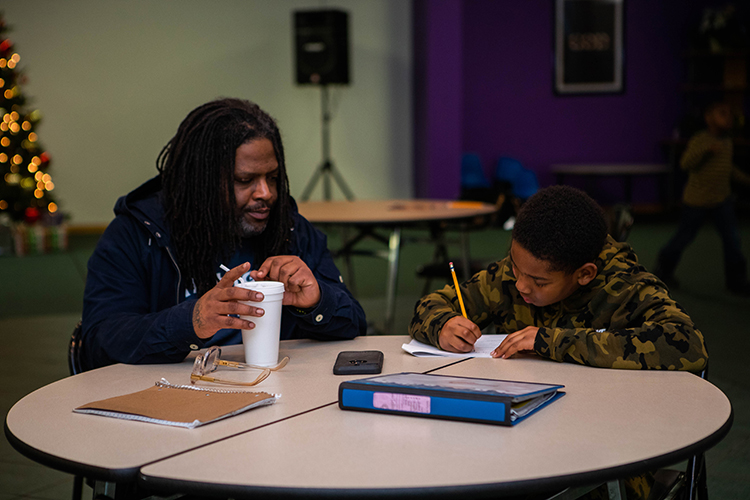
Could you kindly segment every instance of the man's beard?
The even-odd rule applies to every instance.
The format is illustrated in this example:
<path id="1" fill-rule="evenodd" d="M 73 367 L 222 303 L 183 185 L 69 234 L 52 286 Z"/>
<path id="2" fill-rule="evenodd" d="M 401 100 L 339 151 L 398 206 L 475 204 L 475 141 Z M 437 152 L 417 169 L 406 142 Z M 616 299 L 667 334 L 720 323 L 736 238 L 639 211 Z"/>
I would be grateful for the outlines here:
<path id="1" fill-rule="evenodd" d="M 252 210 L 242 210 L 238 217 L 238 224 L 241 236 L 244 238 L 250 238 L 259 236 L 264 232 L 268 225 L 270 218 L 267 218 L 261 221 L 255 221 L 251 222 L 245 217 L 246 213 Z M 255 206 L 251 209 L 258 209 L 258 206 Z"/>
<path id="2" fill-rule="evenodd" d="M 255 237 L 261 235 L 265 230 L 267 226 L 268 220 L 264 221 L 263 226 L 250 224 L 245 218 L 243 213 L 239 218 L 239 226 L 242 237 L 247 238 Z"/>

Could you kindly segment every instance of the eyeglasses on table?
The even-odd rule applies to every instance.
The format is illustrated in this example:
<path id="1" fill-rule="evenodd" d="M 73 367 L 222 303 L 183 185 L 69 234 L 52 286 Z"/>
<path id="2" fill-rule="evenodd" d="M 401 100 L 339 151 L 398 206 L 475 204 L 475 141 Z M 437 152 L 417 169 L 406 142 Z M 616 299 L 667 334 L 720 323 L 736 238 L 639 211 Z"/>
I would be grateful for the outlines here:
<path id="1" fill-rule="evenodd" d="M 253 386 L 258 384 L 270 376 L 271 372 L 280 370 L 288 363 L 289 358 L 285 357 L 276 365 L 272 367 L 266 367 L 233 361 L 224 360 L 220 358 L 221 350 L 218 346 L 212 346 L 204 353 L 197 356 L 194 363 L 191 375 L 191 383 L 194 384 L 198 381 L 203 381 L 221 384 L 232 385 Z M 262 370 L 256 379 L 250 382 L 245 382 L 221 379 L 206 375 L 217 370 L 221 366 L 243 369 L 255 369 Z"/>

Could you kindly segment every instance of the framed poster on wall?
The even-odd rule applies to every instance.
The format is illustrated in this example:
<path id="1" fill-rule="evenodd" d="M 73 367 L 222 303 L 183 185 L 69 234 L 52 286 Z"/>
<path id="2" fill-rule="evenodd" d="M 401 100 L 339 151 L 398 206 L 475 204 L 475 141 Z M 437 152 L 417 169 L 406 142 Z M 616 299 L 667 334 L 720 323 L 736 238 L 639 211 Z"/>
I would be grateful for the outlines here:
<path id="1" fill-rule="evenodd" d="M 623 43 L 623 16 L 624 0 L 555 0 L 555 93 L 560 94 L 616 93 L 624 92 Z"/>

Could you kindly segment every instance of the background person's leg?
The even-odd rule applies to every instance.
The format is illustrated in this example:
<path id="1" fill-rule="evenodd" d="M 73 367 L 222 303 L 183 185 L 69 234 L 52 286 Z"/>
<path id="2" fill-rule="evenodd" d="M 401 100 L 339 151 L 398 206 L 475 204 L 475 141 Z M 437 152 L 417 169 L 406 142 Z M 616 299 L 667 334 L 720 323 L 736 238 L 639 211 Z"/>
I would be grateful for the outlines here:
<path id="1" fill-rule="evenodd" d="M 660 250 L 654 272 L 665 284 L 671 288 L 677 288 L 678 283 L 674 276 L 674 272 L 679 262 L 683 252 L 687 247 L 695 238 L 706 217 L 706 209 L 684 206 L 682 212 L 679 224 L 676 232 L 664 247 Z"/>
<path id="2" fill-rule="evenodd" d="M 711 211 L 712 218 L 722 239 L 724 259 L 724 272 L 726 285 L 730 292 L 745 295 L 750 295 L 750 283 L 748 283 L 746 259 L 742 253 L 737 221 L 732 200 L 728 200 Z"/>

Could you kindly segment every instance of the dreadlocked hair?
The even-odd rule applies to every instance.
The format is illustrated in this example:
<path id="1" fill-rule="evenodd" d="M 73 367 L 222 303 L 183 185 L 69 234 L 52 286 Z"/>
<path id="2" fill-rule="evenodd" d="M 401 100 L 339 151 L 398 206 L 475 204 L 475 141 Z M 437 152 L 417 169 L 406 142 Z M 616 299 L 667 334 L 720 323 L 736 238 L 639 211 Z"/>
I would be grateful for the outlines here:
<path id="1" fill-rule="evenodd" d="M 570 274 L 583 265 L 595 260 L 603 248 L 607 238 L 607 225 L 603 211 L 599 205 L 583 191 L 569 186 L 557 185 L 542 189 L 529 198 L 522 206 L 518 214 L 512 233 L 512 239 L 539 260 L 547 261 L 551 271 L 561 271 Z"/>
<path id="2" fill-rule="evenodd" d="M 277 200 L 271 210 L 265 232 L 253 238 L 256 261 L 261 262 L 270 256 L 288 252 L 293 223 L 292 202 L 290 196 L 281 137 L 276 121 L 255 104 L 245 100 L 225 98 L 207 103 L 191 111 L 180 125 L 176 134 L 164 147 L 157 158 L 156 165 L 161 177 L 162 197 L 166 221 L 170 229 L 172 246 L 186 286 L 192 283 L 201 295 L 216 285 L 216 269 L 218 264 L 232 255 L 241 243 L 242 233 L 237 211 L 234 190 L 234 175 L 236 150 L 244 144 L 257 139 L 267 139 L 272 143 L 279 168 Z"/>

